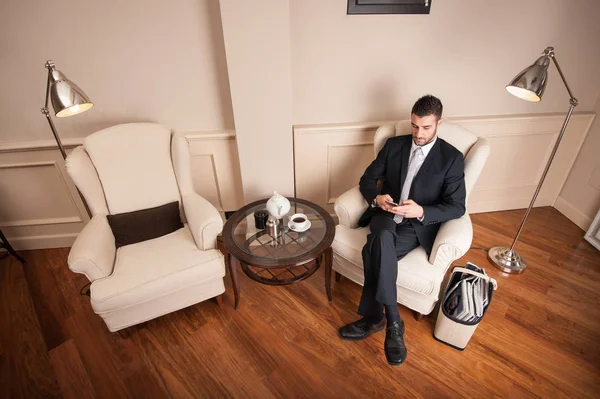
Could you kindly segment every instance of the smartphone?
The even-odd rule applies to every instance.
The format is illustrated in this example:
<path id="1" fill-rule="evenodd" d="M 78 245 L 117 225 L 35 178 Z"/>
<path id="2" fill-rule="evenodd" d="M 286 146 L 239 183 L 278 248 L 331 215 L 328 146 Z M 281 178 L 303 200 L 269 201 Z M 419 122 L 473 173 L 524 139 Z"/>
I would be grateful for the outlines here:
<path id="1" fill-rule="evenodd" d="M 390 201 L 386 200 L 385 202 L 390 205 L 394 206 L 395 207 L 400 206 L 399 204 L 392 201 Z"/>

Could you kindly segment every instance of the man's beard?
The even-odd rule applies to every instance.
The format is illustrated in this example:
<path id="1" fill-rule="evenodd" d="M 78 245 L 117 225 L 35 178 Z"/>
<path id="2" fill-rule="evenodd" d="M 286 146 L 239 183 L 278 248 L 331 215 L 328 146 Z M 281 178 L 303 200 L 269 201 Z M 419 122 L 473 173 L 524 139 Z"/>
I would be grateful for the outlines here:
<path id="1" fill-rule="evenodd" d="M 427 141 L 422 144 L 418 144 L 415 139 L 413 136 L 413 142 L 418 145 L 420 146 L 424 146 L 430 143 L 436 138 L 437 132 L 437 127 L 433 134 L 431 138 Z"/>

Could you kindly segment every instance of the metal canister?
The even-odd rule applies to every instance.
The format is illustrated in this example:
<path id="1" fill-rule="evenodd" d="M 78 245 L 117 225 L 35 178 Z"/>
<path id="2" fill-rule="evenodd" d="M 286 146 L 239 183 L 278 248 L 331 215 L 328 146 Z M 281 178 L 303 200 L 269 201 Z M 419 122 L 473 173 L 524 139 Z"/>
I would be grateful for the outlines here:
<path id="1" fill-rule="evenodd" d="M 281 232 L 280 230 L 281 226 L 278 219 L 271 216 L 269 216 L 269 217 L 266 224 L 266 228 L 267 232 L 272 238 L 277 239 Z"/>

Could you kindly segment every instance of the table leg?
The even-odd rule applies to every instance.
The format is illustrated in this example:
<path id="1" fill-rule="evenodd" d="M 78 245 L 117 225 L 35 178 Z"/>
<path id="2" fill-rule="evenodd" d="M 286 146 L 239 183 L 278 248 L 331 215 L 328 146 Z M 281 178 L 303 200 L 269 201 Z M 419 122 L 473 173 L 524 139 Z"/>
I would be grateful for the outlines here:
<path id="1" fill-rule="evenodd" d="M 332 301 L 331 286 L 332 263 L 332 249 L 330 246 L 329 248 L 325 250 L 324 254 L 325 262 L 325 285 L 327 296 L 329 301 Z"/>
<path id="2" fill-rule="evenodd" d="M 233 287 L 234 293 L 234 309 L 238 310 L 237 309 L 239 304 L 240 293 L 238 280 L 237 269 L 237 259 L 233 256 L 227 252 L 226 259 L 229 269 Z"/>

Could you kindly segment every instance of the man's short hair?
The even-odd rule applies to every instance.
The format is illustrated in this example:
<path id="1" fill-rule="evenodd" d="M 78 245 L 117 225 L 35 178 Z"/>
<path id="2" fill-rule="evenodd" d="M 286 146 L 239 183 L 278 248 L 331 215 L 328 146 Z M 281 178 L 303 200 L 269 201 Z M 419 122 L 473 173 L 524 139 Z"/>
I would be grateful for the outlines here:
<path id="1" fill-rule="evenodd" d="M 431 115 L 435 115 L 437 120 L 441 119 L 443 110 L 443 106 L 440 100 L 436 97 L 432 95 L 425 95 L 417 100 L 413 106 L 411 113 L 417 115 L 418 117 L 422 117 Z"/>

